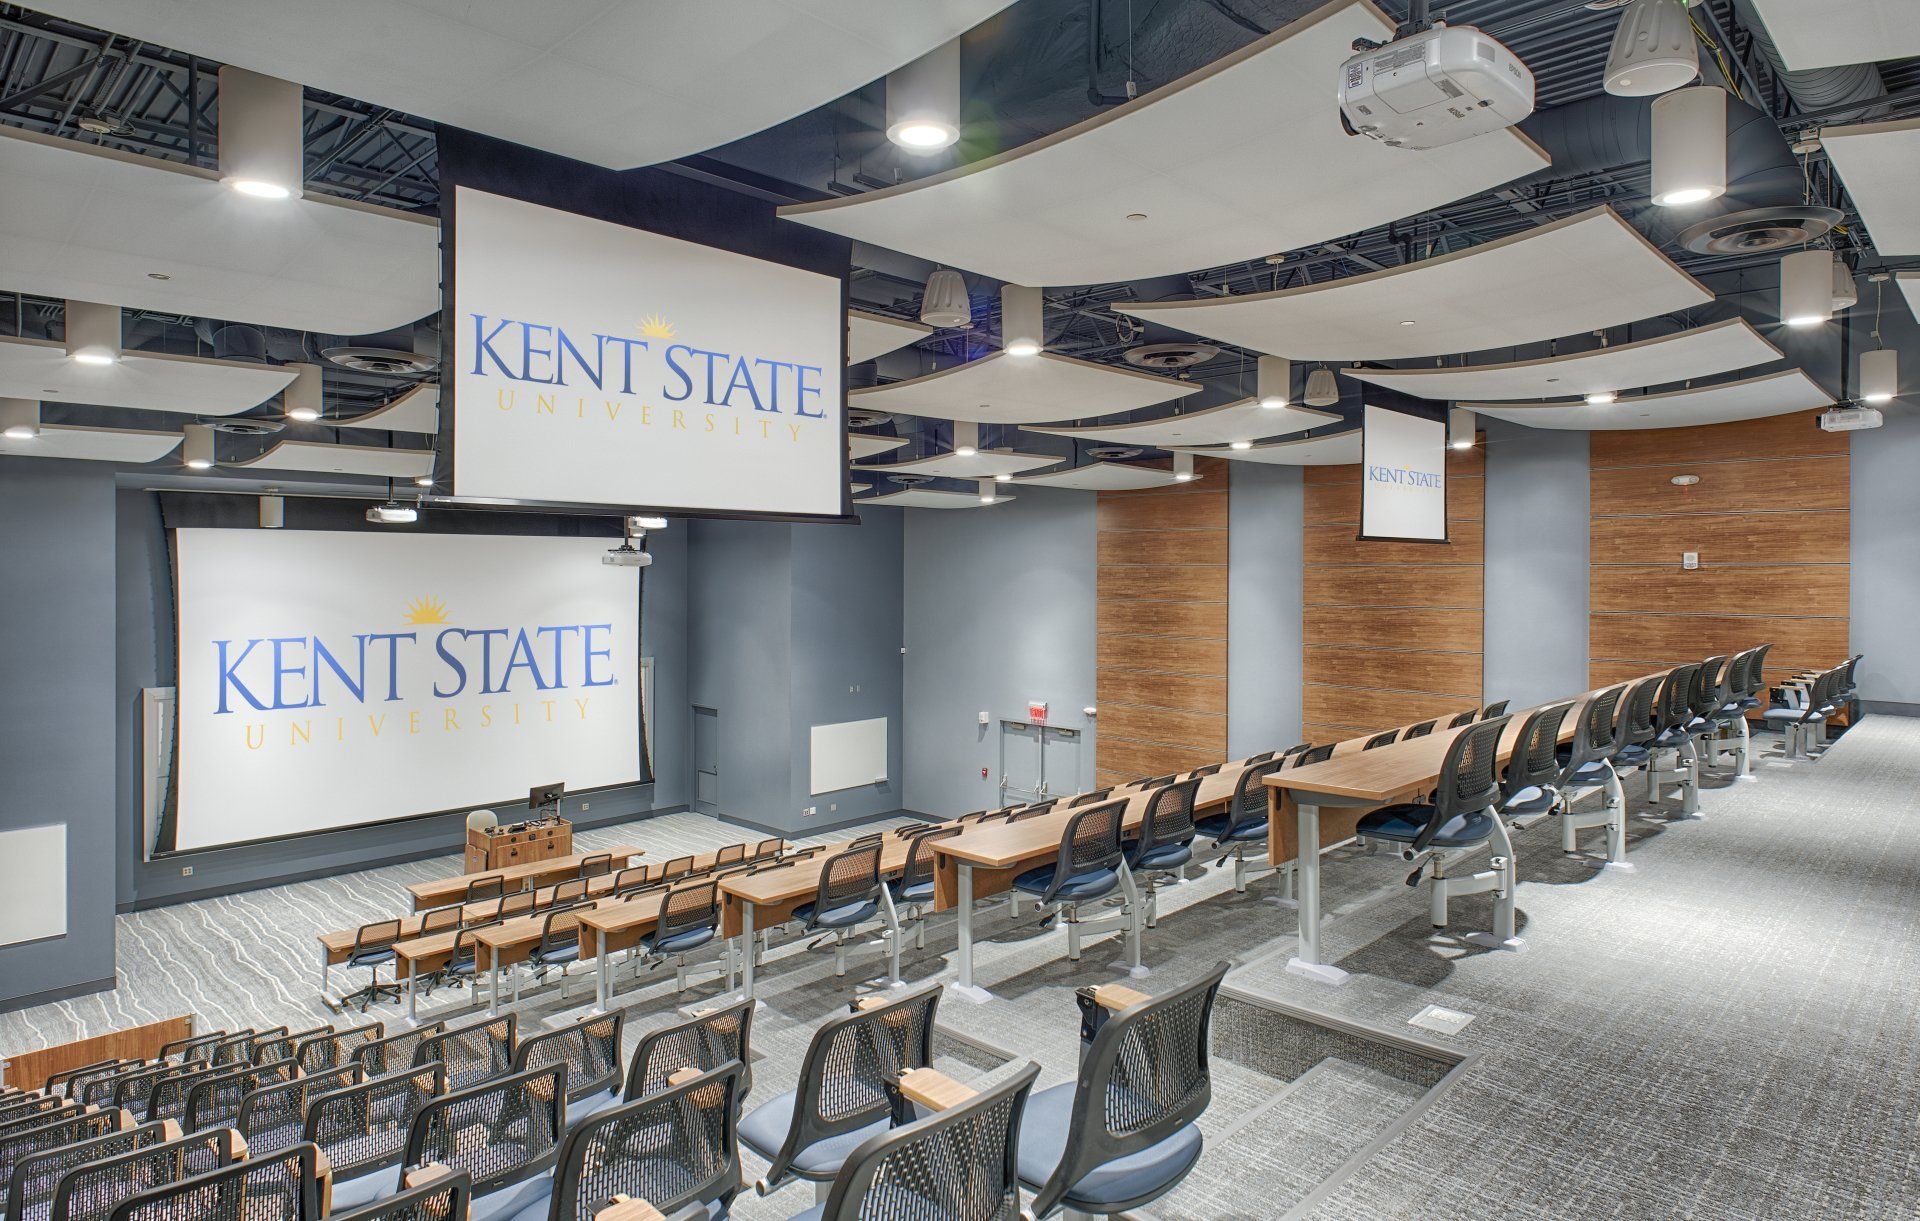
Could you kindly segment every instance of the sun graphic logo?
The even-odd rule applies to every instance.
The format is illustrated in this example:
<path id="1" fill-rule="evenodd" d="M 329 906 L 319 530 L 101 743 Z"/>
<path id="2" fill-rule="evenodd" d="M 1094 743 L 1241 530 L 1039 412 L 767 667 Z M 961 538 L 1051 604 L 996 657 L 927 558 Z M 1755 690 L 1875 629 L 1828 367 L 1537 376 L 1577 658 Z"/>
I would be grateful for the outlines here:
<path id="1" fill-rule="evenodd" d="M 654 314 L 643 319 L 639 328 L 641 336 L 648 339 L 671 340 L 676 336 L 675 328 L 662 315 Z"/>
<path id="2" fill-rule="evenodd" d="M 403 622 L 418 625 L 443 624 L 448 622 L 445 603 L 440 599 L 430 596 L 413 599 L 407 604 Z"/>

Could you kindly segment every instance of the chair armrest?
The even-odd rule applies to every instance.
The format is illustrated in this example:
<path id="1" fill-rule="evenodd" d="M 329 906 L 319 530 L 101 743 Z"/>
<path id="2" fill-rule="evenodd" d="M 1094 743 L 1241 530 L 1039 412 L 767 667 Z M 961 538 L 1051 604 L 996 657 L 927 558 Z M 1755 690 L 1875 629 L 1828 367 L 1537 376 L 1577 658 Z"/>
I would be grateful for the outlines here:
<path id="1" fill-rule="evenodd" d="M 237 1129 L 227 1128 L 230 1161 L 238 1162 L 249 1158 L 249 1151 L 247 1143 L 244 1137 Z"/>
<path id="2" fill-rule="evenodd" d="M 323 1149 L 316 1148 L 315 1157 L 316 1161 L 315 1174 L 319 1192 L 321 1217 L 326 1217 L 332 1214 L 332 1188 L 333 1172 L 330 1159 Z"/>
<path id="3" fill-rule="evenodd" d="M 914 1068 L 900 1075 L 898 1085 L 901 1095 L 911 1102 L 934 1111 L 942 1111 L 961 1104 L 976 1096 L 977 1091 L 948 1077 L 934 1068 Z"/>
<path id="4" fill-rule="evenodd" d="M 661 1213 L 645 1200 L 623 1195 L 614 1195 L 611 1204 L 594 1215 L 594 1221 L 664 1221 Z"/>
<path id="5" fill-rule="evenodd" d="M 120 1108 L 117 1123 L 118 1129 L 122 1131 L 128 1130 L 137 1126 L 137 1122 L 128 1109 Z M 174 1127 L 174 1133 L 164 1138 L 168 1140 L 179 1139 L 178 1124 L 175 1122 Z M 162 1121 L 168 1123 L 174 1123 L 174 1120 Z"/>
<path id="6" fill-rule="evenodd" d="M 453 1173 L 448 1166 L 437 1163 L 429 1163 L 423 1166 L 407 1171 L 403 1178 L 403 1189 L 411 1189 L 427 1185 L 440 1178 Z"/>
<path id="7" fill-rule="evenodd" d="M 171 1119 L 162 1120 L 162 1140 L 169 1143 L 183 1138 L 183 1132 L 178 1121 Z M 130 1116 L 122 1122 L 122 1131 L 137 1125 L 127 1121 Z M 127 1114 L 123 1110 L 123 1115 Z"/>
<path id="8" fill-rule="evenodd" d="M 677 1086 L 698 1077 L 702 1074 L 698 1068 L 691 1066 L 687 1066 L 676 1070 L 669 1074 L 666 1080 L 669 1086 Z"/>
<path id="9" fill-rule="evenodd" d="M 1148 995 L 1124 985 L 1114 984 L 1100 985 L 1093 989 L 1094 998 L 1103 1008 L 1118 1011 L 1152 998 Z"/>

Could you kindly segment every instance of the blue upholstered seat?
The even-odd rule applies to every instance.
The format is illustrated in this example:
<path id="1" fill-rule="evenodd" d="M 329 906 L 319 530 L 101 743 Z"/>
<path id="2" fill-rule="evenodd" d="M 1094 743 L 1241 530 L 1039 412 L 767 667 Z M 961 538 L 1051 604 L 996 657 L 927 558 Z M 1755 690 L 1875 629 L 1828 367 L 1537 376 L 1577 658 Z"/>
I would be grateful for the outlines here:
<path id="1" fill-rule="evenodd" d="M 1172 869 L 1189 862 L 1194 858 L 1189 844 L 1176 842 L 1157 844 L 1143 854 L 1129 856 L 1130 867 L 1134 869 Z"/>
<path id="2" fill-rule="evenodd" d="M 1065 1207 L 1100 1213 L 1156 1196 L 1183 1177 L 1200 1158 L 1203 1142 L 1199 1126 L 1190 1123 L 1156 1145 L 1097 1167 L 1072 1186 L 1062 1203 Z M 1069 1082 L 1030 1095 L 1022 1114 L 1017 1159 L 1019 1178 L 1031 1187 L 1038 1188 L 1050 1178 L 1064 1153 L 1077 1084 Z"/>
<path id="3" fill-rule="evenodd" d="M 780 1152 L 792 1123 L 797 1091 L 789 1090 L 757 1107 L 740 1121 L 738 1127 L 738 1139 L 764 1159 L 771 1161 Z M 792 1162 L 796 1174 L 815 1180 L 832 1178 L 852 1153 L 865 1140 L 890 1129 L 889 1120 L 884 1115 L 871 1124 L 815 1143 L 799 1151 Z"/>
<path id="4" fill-rule="evenodd" d="M 922 882 L 903 884 L 897 880 L 887 883 L 895 901 L 915 904 L 931 902 L 935 897 L 935 882 L 930 879 Z"/>
<path id="5" fill-rule="evenodd" d="M 579 944 L 576 939 L 542 950 L 535 950 L 531 957 L 537 965 L 559 965 L 579 960 Z"/>
<path id="6" fill-rule="evenodd" d="M 684 930 L 662 938 L 641 942 L 643 951 L 649 954 L 668 955 L 681 953 L 694 949 L 711 941 L 716 933 L 710 926 Z"/>
<path id="7" fill-rule="evenodd" d="M 1245 823 L 1228 834 L 1229 818 L 1223 814 L 1196 820 L 1195 825 L 1198 830 L 1214 838 L 1216 842 L 1234 843 L 1267 838 L 1268 826 L 1264 819 L 1256 819 Z"/>
<path id="8" fill-rule="evenodd" d="M 331 1189 L 332 1212 L 337 1214 L 399 1194 L 404 1169 L 400 1167 L 389 1167 L 344 1180 L 334 1182 Z"/>
<path id="9" fill-rule="evenodd" d="M 1802 708 L 1773 707 L 1766 710 L 1762 715 L 1769 720 L 1792 720 L 1797 721 L 1806 715 L 1806 709 Z M 1825 714 L 1817 709 L 1812 716 L 1813 720 L 1823 720 Z"/>
<path id="10" fill-rule="evenodd" d="M 1527 817 L 1548 812 L 1555 806 L 1556 796 L 1551 790 L 1538 786 L 1530 786 L 1520 790 L 1500 803 L 1501 810 L 1510 817 Z"/>
<path id="11" fill-rule="evenodd" d="M 1434 810 L 1431 804 L 1406 803 L 1381 808 L 1361 817 L 1356 826 L 1357 833 L 1369 838 L 1410 843 L 1415 841 L 1428 824 Z M 1431 845 L 1438 848 L 1469 847 L 1485 842 L 1491 834 L 1493 818 L 1484 811 L 1455 816 L 1442 826 L 1431 841 Z"/>
<path id="12" fill-rule="evenodd" d="M 396 956 L 392 945 L 381 947 L 369 948 L 351 955 L 346 965 L 350 967 L 364 967 L 388 964 L 394 962 Z"/>
<path id="13" fill-rule="evenodd" d="M 590 1095 L 578 1100 L 570 1100 L 567 1105 L 567 1121 L 569 1127 L 577 1126 L 599 1112 L 620 1103 L 620 1090 L 616 1087 Z"/>
<path id="14" fill-rule="evenodd" d="M 1622 745 L 1611 758 L 1616 770 L 1622 767 L 1636 767 L 1648 762 L 1652 754 L 1646 745 Z"/>
<path id="15" fill-rule="evenodd" d="M 1113 890 L 1118 884 L 1118 875 L 1114 870 L 1102 868 L 1072 876 L 1052 895 L 1055 902 L 1080 902 L 1103 896 Z M 1016 889 L 1037 895 L 1044 895 L 1051 885 L 1056 871 L 1055 865 L 1050 863 L 1017 875 L 1012 884 Z"/>
<path id="16" fill-rule="evenodd" d="M 472 1199 L 467 1221 L 537 1221 L 548 1216 L 554 1184 L 552 1171 Z"/>
<path id="17" fill-rule="evenodd" d="M 815 917 L 815 905 L 811 903 L 795 907 L 792 918 L 814 927 L 832 929 L 849 927 L 875 917 L 878 912 L 878 904 L 869 898 L 825 910 Z"/>

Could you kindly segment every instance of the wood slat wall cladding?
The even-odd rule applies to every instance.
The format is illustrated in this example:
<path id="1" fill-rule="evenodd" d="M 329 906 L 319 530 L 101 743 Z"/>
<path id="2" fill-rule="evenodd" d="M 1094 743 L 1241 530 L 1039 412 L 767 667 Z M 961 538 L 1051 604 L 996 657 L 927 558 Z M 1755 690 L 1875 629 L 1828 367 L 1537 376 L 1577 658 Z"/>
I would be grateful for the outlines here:
<path id="1" fill-rule="evenodd" d="M 1226 755 L 1229 466 L 1218 459 L 1197 462 L 1198 480 L 1161 489 L 1098 493 L 1098 498 L 1096 783 L 1103 786 L 1222 760 Z"/>
<path id="2" fill-rule="evenodd" d="M 1481 703 L 1484 566 L 1484 473 L 1482 448 L 1448 452 L 1448 545 L 1358 541 L 1360 466 L 1305 467 L 1304 522 L 1304 652 L 1303 735 L 1312 741 L 1342 740 L 1433 717 L 1447 717 Z"/>
<path id="3" fill-rule="evenodd" d="M 1685 429 L 1595 432 L 1591 439 L 1590 680 L 1594 686 L 1770 641 L 1767 678 L 1774 683 L 1795 669 L 1836 664 L 1847 657 L 1849 640 L 1849 451 L 1847 435 L 1822 432 L 1811 412 Z M 1681 567 L 1682 551 L 1698 551 L 1700 568 L 1688 572 Z M 1700 482 L 1684 488 L 1670 482 L 1676 474 L 1697 474 Z"/>

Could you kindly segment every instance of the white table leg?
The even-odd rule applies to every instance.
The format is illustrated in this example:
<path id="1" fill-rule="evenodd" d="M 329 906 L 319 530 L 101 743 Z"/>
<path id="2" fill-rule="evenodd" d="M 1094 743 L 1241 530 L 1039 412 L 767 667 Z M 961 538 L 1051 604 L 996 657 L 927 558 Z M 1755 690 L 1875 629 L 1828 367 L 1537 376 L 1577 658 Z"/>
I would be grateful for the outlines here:
<path id="1" fill-rule="evenodd" d="M 1127 898 L 1129 917 L 1126 935 L 1128 973 L 1131 978 L 1144 978 L 1150 974 L 1150 969 L 1143 965 L 1142 956 L 1145 915 L 1145 905 L 1136 881 L 1124 859 L 1119 867 L 1119 879 Z"/>
<path id="2" fill-rule="evenodd" d="M 971 864 L 962 860 L 958 864 L 958 980 L 950 992 L 978 1004 L 992 999 L 991 993 L 973 983 L 973 877 Z"/>
<path id="3" fill-rule="evenodd" d="M 754 945 L 755 931 L 754 927 L 755 905 L 751 902 L 742 901 L 742 939 L 747 948 L 745 959 L 742 965 L 742 994 L 744 999 L 755 1000 L 755 956 Z"/>
<path id="4" fill-rule="evenodd" d="M 500 983 L 500 968 L 498 958 L 499 948 L 490 946 L 489 1001 L 488 1011 L 490 1016 L 494 1016 L 498 1014 Z"/>
<path id="5" fill-rule="evenodd" d="M 889 930 L 890 952 L 889 976 L 888 983 L 891 988 L 903 988 L 905 984 L 900 973 L 903 931 L 890 891 L 883 882 L 880 891 L 885 921 Z"/>
<path id="6" fill-rule="evenodd" d="M 408 1019 L 411 1024 L 417 1025 L 418 1020 L 417 1011 L 418 984 L 417 975 L 417 965 L 415 960 L 409 958 L 408 965 Z"/>
<path id="7" fill-rule="evenodd" d="M 330 981 L 330 954 L 328 948 L 323 944 L 320 951 L 321 961 L 321 994 L 323 999 L 327 998 Z"/>
<path id="8" fill-rule="evenodd" d="M 1319 845 L 1320 829 L 1318 805 L 1305 802 L 1296 802 L 1298 901 L 1299 944 L 1297 954 L 1287 964 L 1287 971 L 1334 985 L 1343 984 L 1350 973 L 1320 961 L 1319 930 L 1321 903 L 1321 879 Z"/>
<path id="9" fill-rule="evenodd" d="M 596 1010 L 600 1013 L 608 1012 L 611 988 L 609 961 L 605 929 L 598 929 L 596 933 Z"/>

